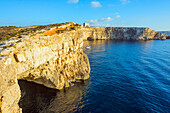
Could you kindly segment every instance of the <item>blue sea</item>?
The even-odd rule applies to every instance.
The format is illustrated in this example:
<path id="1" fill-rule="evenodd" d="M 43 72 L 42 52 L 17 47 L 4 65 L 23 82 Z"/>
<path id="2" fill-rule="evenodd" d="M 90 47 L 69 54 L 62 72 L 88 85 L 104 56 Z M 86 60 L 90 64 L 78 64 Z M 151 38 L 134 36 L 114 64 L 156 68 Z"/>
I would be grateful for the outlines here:
<path id="1" fill-rule="evenodd" d="M 23 113 L 73 113 L 116 113 L 170 113 L 170 40 L 160 41 L 161 40 L 149 41 L 125 41 L 103 40 L 99 40 L 95 41 L 85 41 L 83 46 L 91 46 L 91 48 L 84 48 L 84 52 L 88 55 L 91 67 L 90 79 L 81 83 L 77 83 L 70 87 L 60 91 L 53 90 L 40 85 L 24 81 L 19 81 L 20 86 L 22 91 L 22 97 L 20 103 L 19 103 L 23 110 Z"/>

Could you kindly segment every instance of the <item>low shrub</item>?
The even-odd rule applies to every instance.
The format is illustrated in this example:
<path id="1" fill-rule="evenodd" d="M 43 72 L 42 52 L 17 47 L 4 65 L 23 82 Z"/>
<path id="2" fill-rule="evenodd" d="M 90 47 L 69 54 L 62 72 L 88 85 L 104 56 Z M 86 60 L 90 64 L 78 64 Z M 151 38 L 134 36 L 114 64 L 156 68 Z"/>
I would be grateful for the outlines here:
<path id="1" fill-rule="evenodd" d="M 65 31 L 63 30 L 56 30 L 56 33 L 60 34 L 58 33 L 63 33 Z"/>
<path id="2" fill-rule="evenodd" d="M 6 36 L 0 38 L 1 41 L 8 40 L 12 37 L 10 35 L 6 35 Z"/>

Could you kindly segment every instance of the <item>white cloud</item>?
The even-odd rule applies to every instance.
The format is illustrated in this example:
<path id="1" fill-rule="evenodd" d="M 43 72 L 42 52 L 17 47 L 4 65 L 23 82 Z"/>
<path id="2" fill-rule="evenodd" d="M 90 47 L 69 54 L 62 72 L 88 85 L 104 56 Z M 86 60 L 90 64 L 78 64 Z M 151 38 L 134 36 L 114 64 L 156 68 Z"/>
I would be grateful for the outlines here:
<path id="1" fill-rule="evenodd" d="M 114 17 L 119 18 L 121 17 L 119 13 L 114 13 L 117 15 Z"/>
<path id="2" fill-rule="evenodd" d="M 110 17 L 106 18 L 102 18 L 98 20 L 101 22 L 109 22 L 114 20 Z"/>
<path id="3" fill-rule="evenodd" d="M 80 1 L 78 0 L 68 0 L 68 3 L 78 3 Z"/>
<path id="4" fill-rule="evenodd" d="M 98 8 L 96 7 L 101 7 L 103 6 L 99 3 L 101 2 L 96 1 L 92 1 L 91 3 L 91 7 Z"/>
<path id="5" fill-rule="evenodd" d="M 89 25 L 96 26 L 100 26 L 107 25 L 108 26 L 110 24 L 103 24 L 101 23 L 105 23 L 115 20 L 113 18 L 109 17 L 105 18 L 97 19 L 88 20 L 87 22 L 91 24 Z"/>
<path id="6" fill-rule="evenodd" d="M 117 15 L 114 17 L 119 18 L 120 18 L 120 15 Z"/>
<path id="7" fill-rule="evenodd" d="M 94 23 L 98 21 L 97 19 L 91 19 L 93 20 L 89 20 L 89 22 Z"/>
<path id="8" fill-rule="evenodd" d="M 119 0 L 123 3 L 121 4 L 126 4 L 130 3 L 130 0 Z"/>
<path id="9" fill-rule="evenodd" d="M 98 26 L 99 24 L 97 19 L 91 19 L 93 20 L 88 20 L 87 22 L 94 26 Z"/>

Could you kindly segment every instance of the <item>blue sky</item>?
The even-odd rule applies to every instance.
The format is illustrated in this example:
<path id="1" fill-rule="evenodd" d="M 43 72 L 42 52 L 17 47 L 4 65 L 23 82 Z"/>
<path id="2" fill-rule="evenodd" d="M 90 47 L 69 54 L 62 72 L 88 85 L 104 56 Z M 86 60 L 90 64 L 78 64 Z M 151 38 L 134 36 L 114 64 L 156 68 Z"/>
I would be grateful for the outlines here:
<path id="1" fill-rule="evenodd" d="M 0 0 L 0 26 L 13 25 L 19 26 L 42 25 L 57 23 L 64 22 L 75 22 L 81 24 L 85 22 L 89 22 L 93 26 L 102 26 L 125 27 L 149 27 L 154 30 L 170 30 L 170 0 Z"/>

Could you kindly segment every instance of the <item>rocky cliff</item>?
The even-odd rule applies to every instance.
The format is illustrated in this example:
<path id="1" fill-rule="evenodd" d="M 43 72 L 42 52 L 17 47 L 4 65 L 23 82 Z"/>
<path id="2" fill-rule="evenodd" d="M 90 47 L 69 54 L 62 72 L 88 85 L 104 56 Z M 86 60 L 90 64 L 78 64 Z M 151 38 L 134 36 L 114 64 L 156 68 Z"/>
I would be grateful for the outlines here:
<path id="1" fill-rule="evenodd" d="M 121 40 L 165 40 L 167 36 L 163 34 L 156 31 L 152 30 L 149 28 L 140 28 L 132 27 L 128 28 L 124 27 L 91 27 L 89 28 L 85 28 L 83 29 L 84 33 L 83 31 L 84 36 L 83 39 L 86 40 L 93 40 L 104 39 Z"/>
<path id="2" fill-rule="evenodd" d="M 0 108 L 0 112 L 7 113 L 18 113 L 23 111 L 19 108 L 18 103 L 20 99 L 21 92 L 18 84 L 18 80 L 22 79 L 44 85 L 45 86 L 51 88 L 57 89 L 61 89 L 65 87 L 69 87 L 72 82 L 80 81 L 85 80 L 89 78 L 90 68 L 88 57 L 84 54 L 82 49 L 83 45 L 83 40 L 111 39 L 126 40 L 147 40 L 162 39 L 160 40 L 166 39 L 166 35 L 159 33 L 148 28 L 125 28 L 103 27 L 94 27 L 84 28 L 80 26 L 77 29 L 74 24 L 70 29 L 68 28 L 55 28 L 51 29 L 51 32 L 45 32 L 46 35 L 37 35 L 33 37 L 28 37 L 16 40 L 7 41 L 6 45 L 1 45 L 0 48 Z"/>
<path id="3" fill-rule="evenodd" d="M 7 113 L 13 113 L 22 112 L 18 105 L 19 100 L 21 92 L 18 83 L 17 79 L 23 79 L 28 81 L 32 81 L 36 83 L 41 84 L 47 87 L 57 89 L 61 89 L 65 87 L 69 87 L 72 82 L 86 80 L 89 78 L 90 68 L 88 58 L 83 52 L 82 48 L 83 44 L 82 34 L 81 31 L 76 31 L 71 31 L 59 34 L 55 34 L 51 36 L 39 36 L 31 37 L 17 41 L 15 44 L 1 51 L 0 64 L 0 112 Z"/>

